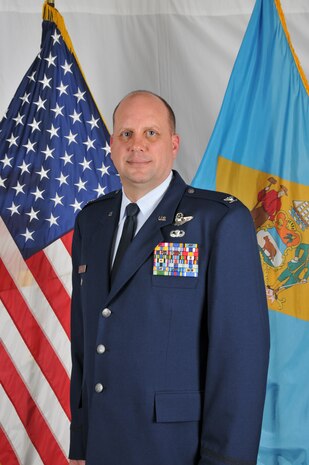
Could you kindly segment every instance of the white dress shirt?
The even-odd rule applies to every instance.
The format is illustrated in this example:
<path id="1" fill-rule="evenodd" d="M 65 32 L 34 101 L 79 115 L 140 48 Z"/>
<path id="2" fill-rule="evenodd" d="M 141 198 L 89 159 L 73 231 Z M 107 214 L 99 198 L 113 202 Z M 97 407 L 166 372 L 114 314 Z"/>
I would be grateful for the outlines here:
<path id="1" fill-rule="evenodd" d="M 137 225 L 136 229 L 135 236 L 141 228 L 160 202 L 169 186 L 173 175 L 171 171 L 169 176 L 158 186 L 139 199 L 136 203 L 140 210 L 137 216 Z M 122 202 L 121 204 L 119 220 L 116 238 L 114 247 L 112 264 L 113 263 L 120 240 L 126 216 L 125 212 L 127 205 L 132 202 L 127 198 L 122 188 Z"/>

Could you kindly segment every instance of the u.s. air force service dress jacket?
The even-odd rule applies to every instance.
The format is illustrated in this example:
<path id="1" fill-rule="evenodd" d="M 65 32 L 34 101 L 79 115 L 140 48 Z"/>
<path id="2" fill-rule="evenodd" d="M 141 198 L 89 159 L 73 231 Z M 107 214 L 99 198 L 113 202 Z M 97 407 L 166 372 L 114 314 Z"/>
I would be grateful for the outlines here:
<path id="1" fill-rule="evenodd" d="M 86 465 L 248 465 L 256 463 L 260 434 L 269 354 L 269 330 L 264 286 L 255 232 L 249 211 L 239 201 L 225 194 L 188 187 L 175 171 L 173 179 L 161 202 L 137 234 L 126 252 L 120 269 L 110 287 L 111 250 L 119 218 L 122 191 L 108 194 L 86 206 L 77 217 L 73 243 L 72 352 L 71 410 L 72 414 L 70 457 L 78 459 L 86 458 Z"/>

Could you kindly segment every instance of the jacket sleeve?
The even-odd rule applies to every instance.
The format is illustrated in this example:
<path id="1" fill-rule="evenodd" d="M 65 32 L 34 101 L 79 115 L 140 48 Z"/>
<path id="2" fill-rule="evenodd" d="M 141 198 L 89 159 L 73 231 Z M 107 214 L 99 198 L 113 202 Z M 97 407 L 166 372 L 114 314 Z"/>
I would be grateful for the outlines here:
<path id="1" fill-rule="evenodd" d="M 229 207 L 228 211 L 219 223 L 210 258 L 207 280 L 208 332 L 209 345 L 208 350 L 203 423 L 201 442 L 201 457 L 199 465 L 252 465 L 256 463 L 259 444 L 265 395 L 269 352 L 269 326 L 264 283 L 254 226 L 249 211 L 238 201 Z"/>
<path id="2" fill-rule="evenodd" d="M 73 269 L 72 274 L 73 288 L 71 308 L 71 347 L 72 367 L 70 393 L 71 419 L 69 459 L 85 459 L 86 445 L 86 432 L 85 417 L 83 409 L 82 389 L 83 371 L 83 365 L 84 351 L 83 320 L 80 289 L 81 285 L 80 280 L 81 278 L 78 270 L 81 263 L 81 238 L 78 223 L 78 216 L 77 219 L 73 236 L 72 255 L 72 259 Z"/>

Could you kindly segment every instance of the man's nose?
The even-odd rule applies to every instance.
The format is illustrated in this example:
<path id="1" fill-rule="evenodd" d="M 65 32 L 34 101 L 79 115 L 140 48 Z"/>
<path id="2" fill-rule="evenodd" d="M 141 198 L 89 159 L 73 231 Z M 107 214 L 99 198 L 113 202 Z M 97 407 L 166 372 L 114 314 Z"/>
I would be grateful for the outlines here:
<path id="1" fill-rule="evenodd" d="M 136 134 L 132 137 L 130 147 L 131 152 L 132 151 L 144 151 L 145 149 L 145 139 L 143 135 L 140 135 Z"/>

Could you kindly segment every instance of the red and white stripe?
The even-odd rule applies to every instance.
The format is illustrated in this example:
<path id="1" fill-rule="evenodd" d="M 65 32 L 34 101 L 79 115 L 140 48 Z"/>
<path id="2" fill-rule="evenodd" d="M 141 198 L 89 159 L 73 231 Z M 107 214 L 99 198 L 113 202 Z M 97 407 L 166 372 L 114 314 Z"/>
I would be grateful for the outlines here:
<path id="1" fill-rule="evenodd" d="M 48 464 L 67 465 L 67 459 L 69 436 L 69 376 L 71 367 L 69 334 L 71 279 L 70 234 L 54 243 L 25 261 L 22 257 L 4 223 L 0 218 L 0 333 L 1 341 L 0 348 L 1 382 L 2 388 L 0 392 L 0 419 L 1 423 L 0 438 L 0 465 L 12 465 L 20 463 L 24 465 Z"/>

